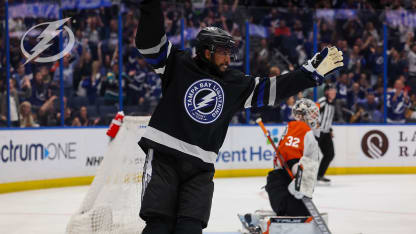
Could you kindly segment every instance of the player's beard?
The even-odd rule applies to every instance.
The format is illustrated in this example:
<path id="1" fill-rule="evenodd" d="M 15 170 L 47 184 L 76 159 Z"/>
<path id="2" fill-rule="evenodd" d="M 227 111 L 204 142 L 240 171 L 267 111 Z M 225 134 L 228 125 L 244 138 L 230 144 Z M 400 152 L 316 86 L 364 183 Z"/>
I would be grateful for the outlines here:
<path id="1" fill-rule="evenodd" d="M 221 63 L 218 67 L 221 72 L 224 72 L 228 69 L 229 65 L 228 63 Z"/>

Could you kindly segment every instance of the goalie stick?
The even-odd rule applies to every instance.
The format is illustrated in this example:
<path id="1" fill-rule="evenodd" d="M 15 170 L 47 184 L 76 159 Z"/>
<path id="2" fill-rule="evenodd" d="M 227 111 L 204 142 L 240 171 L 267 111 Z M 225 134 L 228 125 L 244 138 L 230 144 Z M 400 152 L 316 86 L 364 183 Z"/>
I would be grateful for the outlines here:
<path id="1" fill-rule="evenodd" d="M 303 196 L 302 201 L 309 212 L 312 216 L 315 223 L 322 234 L 331 234 L 331 233 L 327 225 L 320 214 L 319 214 L 318 210 L 312 201 L 311 198 Z M 266 136 L 274 149 L 278 159 L 283 167 L 284 167 L 289 176 L 293 179 L 294 177 L 292 172 L 289 168 L 287 164 L 279 153 L 277 148 L 270 136 L 269 132 L 268 132 L 263 123 L 261 118 L 257 118 L 256 122 L 261 128 L 263 132 Z"/>

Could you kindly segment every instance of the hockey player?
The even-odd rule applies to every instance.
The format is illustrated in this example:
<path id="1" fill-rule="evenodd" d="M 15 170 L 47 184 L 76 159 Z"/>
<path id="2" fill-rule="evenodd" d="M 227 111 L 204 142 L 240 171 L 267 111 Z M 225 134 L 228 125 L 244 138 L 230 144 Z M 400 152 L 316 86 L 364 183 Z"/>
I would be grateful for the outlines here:
<path id="1" fill-rule="evenodd" d="M 246 108 L 277 104 L 281 99 L 295 94 L 299 91 L 321 84 L 327 74 L 343 65 L 342 53 L 334 47 L 325 49 L 315 56 L 299 69 L 278 77 L 264 78 L 248 76 L 239 71 L 228 68 L 236 44 L 230 34 L 223 30 L 215 27 L 208 27 L 201 30 L 197 36 L 196 55 L 195 59 L 186 51 L 179 50 L 168 41 L 165 32 L 162 12 L 159 0 L 146 0 L 140 3 L 141 14 L 136 36 L 136 45 L 138 49 L 162 80 L 162 97 L 152 116 L 145 133 L 139 142 L 140 146 L 147 155 L 144 171 L 140 216 L 147 222 L 143 233 L 185 233 L 199 234 L 207 226 L 209 218 L 214 187 L 213 178 L 215 170 L 214 165 L 219 149 L 223 143 L 230 120 L 237 111 Z"/>
<path id="2" fill-rule="evenodd" d="M 273 211 L 278 215 L 283 216 L 309 216 L 309 213 L 301 200 L 304 196 L 311 197 L 315 186 L 321 157 L 319 147 L 312 130 L 318 128 L 319 119 L 320 115 L 318 106 L 312 101 L 308 99 L 302 98 L 295 103 L 292 110 L 293 115 L 297 121 L 290 121 L 278 145 L 278 153 L 282 156 L 296 178 L 292 180 L 285 169 L 281 166 L 276 154 L 274 161 L 274 170 L 268 173 L 266 188 Z"/>

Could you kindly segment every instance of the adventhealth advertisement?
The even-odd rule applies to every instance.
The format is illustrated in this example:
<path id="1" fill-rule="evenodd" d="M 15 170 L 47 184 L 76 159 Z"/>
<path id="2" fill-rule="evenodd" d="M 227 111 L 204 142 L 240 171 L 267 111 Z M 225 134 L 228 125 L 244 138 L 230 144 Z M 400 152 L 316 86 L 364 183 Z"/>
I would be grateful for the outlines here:
<path id="1" fill-rule="evenodd" d="M 33 180 L 82 176 L 89 176 L 94 175 L 96 169 L 103 157 L 108 140 L 104 129 L 68 129 L 64 130 L 52 129 L 48 130 L 28 130 L 2 131 L 0 137 L 0 183 Z"/>
<path id="2" fill-rule="evenodd" d="M 259 126 L 233 126 L 228 129 L 227 135 L 224 143 L 218 155 L 215 165 L 216 169 L 264 169 L 273 168 L 273 159 L 275 154 L 272 146 L 268 141 L 261 130 Z M 272 125 L 274 126 L 267 126 L 270 135 L 275 143 L 277 144 L 281 137 L 285 126 Z"/>

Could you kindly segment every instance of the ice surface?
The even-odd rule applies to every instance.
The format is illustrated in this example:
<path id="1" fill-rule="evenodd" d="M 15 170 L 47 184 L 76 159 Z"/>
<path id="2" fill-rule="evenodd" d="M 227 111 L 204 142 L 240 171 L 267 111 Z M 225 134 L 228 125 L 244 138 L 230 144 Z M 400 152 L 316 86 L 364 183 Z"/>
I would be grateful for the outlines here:
<path id="1" fill-rule="evenodd" d="M 416 234 L 416 175 L 350 175 L 348 176 L 328 176 L 332 181 L 331 186 L 318 186 L 315 191 L 313 200 L 320 211 L 329 213 L 329 227 L 334 234 L 356 234 L 360 233 L 367 234 Z M 0 233 L 25 234 L 33 233 L 46 234 L 64 233 L 66 225 L 70 217 L 79 207 L 89 186 L 79 186 L 4 194 L 0 194 Z M 265 177 L 216 179 L 212 210 L 209 225 L 204 233 L 234 233 L 241 229 L 241 225 L 236 213 L 245 213 L 252 212 L 257 209 L 270 209 L 266 192 L 260 188 L 265 185 Z"/>

